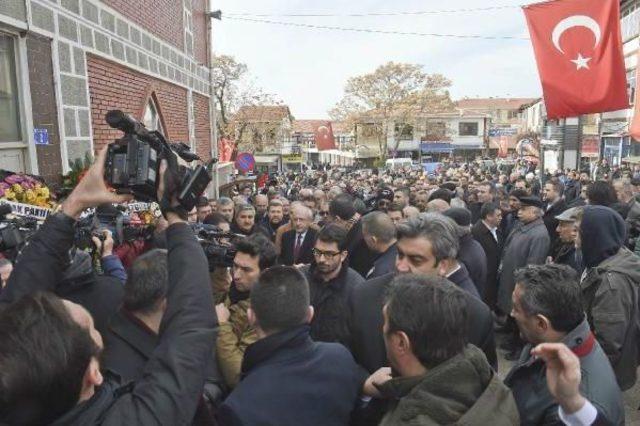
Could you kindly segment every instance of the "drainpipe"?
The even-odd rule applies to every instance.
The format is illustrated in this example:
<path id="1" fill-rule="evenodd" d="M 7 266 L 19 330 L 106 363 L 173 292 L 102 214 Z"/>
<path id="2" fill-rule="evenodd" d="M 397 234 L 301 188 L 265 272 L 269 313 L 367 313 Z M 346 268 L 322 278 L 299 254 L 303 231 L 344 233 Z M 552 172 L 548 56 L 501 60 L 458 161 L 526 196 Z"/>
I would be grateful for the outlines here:
<path id="1" fill-rule="evenodd" d="M 211 158 L 218 158 L 218 143 L 217 120 L 217 110 L 215 96 L 213 69 L 213 28 L 212 19 L 221 20 L 222 14 L 220 10 L 210 12 L 212 0 L 207 0 L 207 11 L 205 15 L 207 18 L 207 56 L 209 75 L 209 94 L 210 130 L 210 135 L 211 145 L 210 150 Z M 219 190 L 218 161 L 213 166 L 212 175 L 213 191 L 213 195 L 216 200 L 219 196 Z"/>

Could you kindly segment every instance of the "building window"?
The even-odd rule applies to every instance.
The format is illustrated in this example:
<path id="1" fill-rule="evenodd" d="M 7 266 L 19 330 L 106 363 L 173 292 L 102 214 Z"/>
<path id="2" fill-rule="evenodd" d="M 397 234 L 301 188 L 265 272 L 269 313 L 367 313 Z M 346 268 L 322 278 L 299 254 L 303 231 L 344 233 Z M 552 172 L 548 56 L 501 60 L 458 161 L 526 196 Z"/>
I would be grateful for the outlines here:
<path id="1" fill-rule="evenodd" d="M 15 142 L 22 141 L 19 108 L 18 89 L 16 71 L 16 62 L 14 42 L 14 38 L 4 34 L 0 33 L 0 142 Z"/>
<path id="2" fill-rule="evenodd" d="M 165 136 L 165 131 L 164 131 L 158 108 L 153 99 L 151 97 L 147 103 L 143 117 L 143 122 L 147 129 L 152 130 L 156 130 Z"/>
<path id="3" fill-rule="evenodd" d="M 477 136 L 478 134 L 478 123 L 476 122 L 460 122 L 459 125 L 459 135 L 462 136 Z"/>
<path id="4" fill-rule="evenodd" d="M 409 140 L 413 140 L 413 126 L 405 123 L 406 124 L 396 124 L 395 127 L 395 134 L 397 139 L 401 141 Z"/>

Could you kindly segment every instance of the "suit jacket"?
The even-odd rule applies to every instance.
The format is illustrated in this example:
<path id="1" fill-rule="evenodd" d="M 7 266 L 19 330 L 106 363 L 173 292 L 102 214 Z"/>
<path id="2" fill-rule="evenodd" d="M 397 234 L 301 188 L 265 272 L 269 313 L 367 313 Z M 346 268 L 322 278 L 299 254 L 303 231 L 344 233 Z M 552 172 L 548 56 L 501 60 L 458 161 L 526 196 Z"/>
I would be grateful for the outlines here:
<path id="1" fill-rule="evenodd" d="M 395 271 L 395 266 L 397 255 L 397 245 L 393 244 L 388 250 L 380 254 L 375 260 L 372 268 L 370 269 L 365 278 L 368 279 L 372 279 Z"/>
<path id="2" fill-rule="evenodd" d="M 497 294 L 498 276 L 498 272 L 504 241 L 504 237 L 499 226 L 496 231 L 498 239 L 497 242 L 490 231 L 480 219 L 472 228 L 472 234 L 476 241 L 483 247 L 486 257 L 487 272 L 483 300 L 491 309 L 495 309 Z"/>
<path id="3" fill-rule="evenodd" d="M 480 297 L 483 298 L 485 291 L 487 275 L 487 268 L 486 255 L 483 248 L 473 237 L 470 233 L 460 238 L 459 242 L 458 261 L 462 263 L 466 268 L 470 277 L 474 284 Z"/>
<path id="4" fill-rule="evenodd" d="M 291 230 L 284 233 L 282 239 L 282 250 L 280 256 L 280 264 L 292 266 L 295 263 L 309 264 L 314 260 L 312 250 L 315 244 L 317 233 L 314 229 L 309 228 L 306 233 L 305 237 L 303 241 L 299 259 L 294 259 L 294 253 L 296 234 L 296 230 Z"/>
<path id="5" fill-rule="evenodd" d="M 351 307 L 352 315 L 351 350 L 357 363 L 366 369 L 371 373 L 388 364 L 382 330 L 384 322 L 382 312 L 386 294 L 392 283 L 395 273 L 391 273 L 365 282 L 355 287 Z M 491 311 L 481 300 L 465 291 L 468 310 L 468 322 L 467 334 L 468 342 L 480 348 L 485 354 L 490 364 L 497 370 L 497 359 Z"/>

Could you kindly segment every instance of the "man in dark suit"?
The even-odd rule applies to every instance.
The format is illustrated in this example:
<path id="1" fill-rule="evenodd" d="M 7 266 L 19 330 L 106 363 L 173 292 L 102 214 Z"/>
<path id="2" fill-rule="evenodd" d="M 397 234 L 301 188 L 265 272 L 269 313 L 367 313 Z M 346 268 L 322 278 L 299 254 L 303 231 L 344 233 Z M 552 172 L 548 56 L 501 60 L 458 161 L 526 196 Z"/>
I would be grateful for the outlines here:
<path id="1" fill-rule="evenodd" d="M 558 216 L 568 208 L 567 204 L 563 198 L 562 199 L 563 186 L 561 182 L 556 180 L 551 180 L 546 182 L 543 189 L 543 198 L 546 203 L 544 210 L 543 220 L 549 234 L 551 243 L 549 247 L 553 247 L 559 237 L 556 231 L 559 221 L 555 218 Z"/>
<path id="2" fill-rule="evenodd" d="M 242 365 L 243 378 L 221 406 L 219 419 L 221 425 L 276 425 L 280 426 L 299 425 L 319 426 L 348 424 L 361 392 L 366 376 L 357 366 L 348 350 L 338 343 L 315 342 L 310 336 L 309 325 L 315 312 L 310 303 L 310 289 L 302 273 L 295 268 L 283 266 L 275 266 L 262 273 L 250 296 L 250 307 L 247 312 L 248 320 L 256 330 L 258 341 L 247 347 Z M 313 389 L 314 394 L 323 397 L 312 397 L 303 389 Z"/>
<path id="3" fill-rule="evenodd" d="M 428 214 L 424 219 L 418 218 L 409 220 L 398 227 L 397 257 L 396 266 L 398 273 L 430 274 L 443 276 L 460 288 L 460 281 L 456 275 L 468 278 L 465 267 L 455 262 L 457 241 L 454 231 L 449 231 L 442 229 L 450 220 L 438 214 Z M 382 309 L 387 291 L 395 275 L 391 273 L 368 281 L 361 285 L 356 286 L 352 300 L 352 352 L 357 362 L 372 373 L 387 365 L 387 360 L 382 331 L 383 320 Z M 491 311 L 479 298 L 464 290 L 468 308 L 467 335 L 468 341 L 481 349 L 493 367 L 497 367 L 497 359 Z M 460 267 L 452 274 L 446 266 L 454 263 Z"/>
<path id="4" fill-rule="evenodd" d="M 397 255 L 396 240 L 396 227 L 394 223 L 387 213 L 373 211 L 362 218 L 362 228 L 363 238 L 368 247 L 375 255 L 373 266 L 368 272 L 365 278 L 370 279 L 378 277 L 395 271 L 395 263 Z"/>
<path id="5" fill-rule="evenodd" d="M 311 210 L 303 205 L 299 204 L 294 206 L 291 211 L 291 220 L 293 229 L 284 233 L 282 237 L 282 250 L 280 256 L 280 263 L 284 265 L 310 264 L 313 260 L 313 256 L 312 252 L 317 234 L 315 230 L 311 229 L 310 226 L 313 220 L 313 214 Z"/>
<path id="6" fill-rule="evenodd" d="M 472 228 L 472 234 L 476 241 L 478 241 L 483 248 L 485 252 L 487 264 L 487 276 L 483 301 L 493 310 L 495 307 L 497 295 L 498 275 L 498 271 L 504 239 L 500 226 L 502 218 L 502 212 L 499 205 L 494 203 L 486 203 L 481 210 L 481 218 Z"/>

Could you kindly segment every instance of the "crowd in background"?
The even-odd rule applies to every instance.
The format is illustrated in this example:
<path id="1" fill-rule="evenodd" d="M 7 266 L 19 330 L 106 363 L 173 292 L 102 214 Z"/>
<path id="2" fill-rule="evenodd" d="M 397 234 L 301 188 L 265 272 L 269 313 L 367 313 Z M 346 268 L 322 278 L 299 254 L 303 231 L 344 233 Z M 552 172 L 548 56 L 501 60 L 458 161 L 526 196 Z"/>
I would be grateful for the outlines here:
<path id="1" fill-rule="evenodd" d="M 273 175 L 260 187 L 249 181 L 217 199 L 200 198 L 192 212 L 166 207 L 149 240 L 115 248 L 109 231 L 93 239 L 102 264 L 98 273 L 88 254 L 74 248 L 73 227 L 83 209 L 128 201 L 105 190 L 100 156 L 85 179 L 25 247 L 15 264 L 0 260 L 0 420 L 12 424 L 186 424 L 259 425 L 624 424 L 622 392 L 635 385 L 640 343 L 638 288 L 640 284 L 640 171 L 601 165 L 593 174 L 569 170 L 540 175 L 530 163 L 502 167 L 450 162 L 433 174 L 410 168 L 395 170 L 326 168 Z M 192 229 L 197 223 L 221 233 L 215 242 L 233 256 L 228 265 L 202 248 Z M 497 376 L 498 350 L 515 363 L 503 381 Z M 504 334 L 497 347 L 495 333 Z"/>

